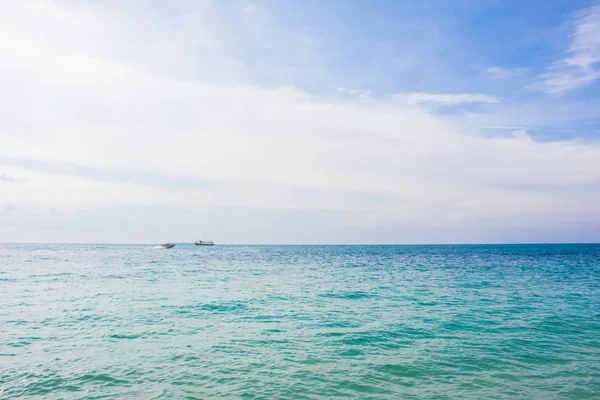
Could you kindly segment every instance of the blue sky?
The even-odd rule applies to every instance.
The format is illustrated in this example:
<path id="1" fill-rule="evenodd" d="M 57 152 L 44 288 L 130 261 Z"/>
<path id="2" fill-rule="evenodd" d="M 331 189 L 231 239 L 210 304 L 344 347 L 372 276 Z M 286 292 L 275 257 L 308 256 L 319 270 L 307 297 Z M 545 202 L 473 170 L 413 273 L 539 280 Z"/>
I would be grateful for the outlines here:
<path id="1" fill-rule="evenodd" d="M 33 242 L 129 242 L 190 241 L 200 238 L 226 243 L 443 243 L 600 241 L 600 4 L 596 1 L 345 1 L 165 1 L 65 1 L 28 1 L 0 4 L 0 82 L 4 94 L 0 99 L 0 241 Z"/>

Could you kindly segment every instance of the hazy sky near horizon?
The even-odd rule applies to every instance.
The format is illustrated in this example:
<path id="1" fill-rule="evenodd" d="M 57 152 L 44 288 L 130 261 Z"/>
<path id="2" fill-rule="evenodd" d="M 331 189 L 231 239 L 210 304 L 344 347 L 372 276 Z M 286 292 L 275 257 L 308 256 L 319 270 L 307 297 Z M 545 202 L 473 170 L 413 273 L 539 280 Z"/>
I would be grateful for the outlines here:
<path id="1" fill-rule="evenodd" d="M 587 0 L 538 2 L 462 0 L 376 1 L 359 0 L 121 1 L 24 1 L 0 1 L 0 242 L 138 242 L 214 240 L 220 243 L 403 243 L 600 242 L 600 2 Z"/>

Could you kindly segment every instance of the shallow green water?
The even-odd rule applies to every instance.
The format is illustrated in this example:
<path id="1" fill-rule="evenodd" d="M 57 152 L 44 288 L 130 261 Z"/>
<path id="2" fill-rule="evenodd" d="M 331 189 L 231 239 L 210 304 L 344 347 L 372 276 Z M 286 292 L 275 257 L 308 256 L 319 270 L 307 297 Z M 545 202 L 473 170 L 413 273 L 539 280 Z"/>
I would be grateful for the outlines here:
<path id="1" fill-rule="evenodd" d="M 182 244 L 168 251 L 147 246 L 55 245 L 0 245 L 0 398 L 25 398 L 30 399 L 137 398 L 358 399 L 462 398 L 587 399 L 600 398 L 600 245 L 499 246 L 216 246 L 208 249 Z"/>

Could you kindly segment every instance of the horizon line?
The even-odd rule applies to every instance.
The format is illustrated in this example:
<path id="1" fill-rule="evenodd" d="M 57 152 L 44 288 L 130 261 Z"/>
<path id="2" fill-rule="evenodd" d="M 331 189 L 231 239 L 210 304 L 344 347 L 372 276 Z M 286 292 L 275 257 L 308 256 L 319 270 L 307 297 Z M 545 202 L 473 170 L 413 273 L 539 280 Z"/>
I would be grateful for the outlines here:
<path id="1" fill-rule="evenodd" d="M 484 243 L 466 242 L 462 243 L 452 242 L 443 242 L 441 243 L 341 243 L 337 244 L 333 243 L 226 243 L 216 244 L 213 246 L 309 246 L 458 246 L 497 245 L 600 245 L 600 242 L 494 242 Z M 162 244 L 160 242 L 154 243 L 149 243 L 133 242 L 129 243 L 121 242 L 31 242 L 4 242 L 0 241 L 0 245 L 16 245 L 20 244 L 25 245 L 147 245 L 149 246 Z M 178 245 L 194 245 L 194 242 L 168 242 Z"/>

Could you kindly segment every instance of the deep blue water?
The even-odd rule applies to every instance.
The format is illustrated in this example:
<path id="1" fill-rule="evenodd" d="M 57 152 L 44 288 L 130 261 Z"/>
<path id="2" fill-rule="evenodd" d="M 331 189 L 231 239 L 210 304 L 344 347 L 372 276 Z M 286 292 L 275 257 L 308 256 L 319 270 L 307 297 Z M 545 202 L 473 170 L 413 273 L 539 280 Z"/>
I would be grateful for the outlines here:
<path id="1" fill-rule="evenodd" d="M 504 399 L 600 399 L 600 245 L 381 246 L 230 246 L 198 247 L 180 244 L 169 251 L 142 245 L 0 245 L 0 398 L 53 399 L 131 398 L 360 399 Z"/>

